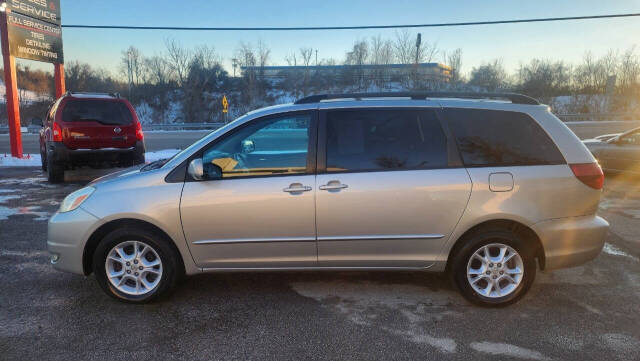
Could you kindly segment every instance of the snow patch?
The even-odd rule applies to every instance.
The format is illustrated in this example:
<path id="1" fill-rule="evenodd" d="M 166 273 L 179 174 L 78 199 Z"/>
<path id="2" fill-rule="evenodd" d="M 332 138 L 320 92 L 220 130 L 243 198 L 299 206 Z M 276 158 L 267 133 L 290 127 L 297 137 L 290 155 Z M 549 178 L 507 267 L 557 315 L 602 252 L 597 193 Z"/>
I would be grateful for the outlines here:
<path id="1" fill-rule="evenodd" d="M 385 330 L 397 335 L 403 336 L 416 343 L 420 343 L 427 344 L 437 349 L 442 352 L 447 353 L 455 353 L 457 349 L 457 344 L 454 339 L 448 338 L 440 338 L 431 336 L 426 334 L 411 332 L 410 331 L 404 332 L 385 328 Z"/>
<path id="2" fill-rule="evenodd" d="M 0 203 L 6 203 L 6 201 L 14 199 L 18 199 L 22 197 L 19 195 L 0 195 Z"/>
<path id="3" fill-rule="evenodd" d="M 172 157 L 172 156 L 181 151 L 181 149 L 165 149 L 167 150 L 163 150 L 151 152 L 146 152 L 145 155 L 146 162 L 152 162 L 158 160 Z"/>
<path id="4" fill-rule="evenodd" d="M 605 253 L 616 256 L 620 256 L 629 258 L 635 261 L 639 261 L 639 259 L 629 254 L 615 246 L 609 243 L 605 243 L 603 250 Z"/>
<path id="5" fill-rule="evenodd" d="M 532 350 L 509 344 L 503 343 L 481 342 L 473 342 L 469 346 L 476 351 L 490 354 L 496 356 L 505 356 L 533 360 L 547 360 L 549 359 L 539 352 Z"/>
<path id="6" fill-rule="evenodd" d="M 35 216 L 34 221 L 47 221 L 51 214 L 48 212 L 38 210 L 42 207 L 36 206 L 31 206 L 12 208 L 0 206 L 0 221 L 4 220 L 8 220 L 8 216 L 21 215 L 31 215 Z"/>
<path id="7" fill-rule="evenodd" d="M 16 158 L 6 154 L 4 155 L 0 155 L 0 167 L 37 167 L 41 166 L 41 161 L 40 154 L 29 154 L 23 155 L 23 158 Z"/>
<path id="8" fill-rule="evenodd" d="M 426 287 L 408 284 L 380 284 L 368 281 L 337 281 L 294 282 L 290 284 L 292 289 L 303 296 L 312 298 L 322 303 L 324 307 L 332 308 L 345 316 L 349 321 L 362 326 L 374 327 L 383 314 L 389 310 L 396 312 L 403 316 L 404 322 L 398 323 L 386 323 L 381 328 L 390 333 L 403 337 L 412 342 L 430 345 L 443 353 L 455 353 L 458 345 L 454 339 L 445 337 L 435 337 L 429 334 L 432 320 L 439 321 L 446 317 L 461 317 L 461 313 L 448 309 L 462 303 L 460 296 L 444 289 L 434 291 Z"/>
<path id="9" fill-rule="evenodd" d="M 622 353 L 628 355 L 636 355 L 640 354 L 640 341 L 635 337 L 623 334 L 609 333 L 601 336 L 602 339 L 607 347 L 614 350 L 618 353 Z"/>
<path id="10" fill-rule="evenodd" d="M 48 253 L 44 251 L 40 251 L 28 252 L 18 251 L 4 250 L 0 249 L 0 256 L 6 256 L 23 257 L 28 258 L 47 257 Z"/>

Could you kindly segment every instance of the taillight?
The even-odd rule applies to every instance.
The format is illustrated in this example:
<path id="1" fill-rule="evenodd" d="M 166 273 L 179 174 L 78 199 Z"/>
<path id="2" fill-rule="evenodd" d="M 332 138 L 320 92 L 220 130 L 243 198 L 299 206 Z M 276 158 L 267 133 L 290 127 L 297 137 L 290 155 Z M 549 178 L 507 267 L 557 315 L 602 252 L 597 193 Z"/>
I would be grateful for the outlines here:
<path id="1" fill-rule="evenodd" d="M 570 167 L 576 177 L 577 178 L 586 185 L 592 188 L 597 189 L 602 189 L 604 184 L 604 175 L 602 170 L 598 163 L 590 163 L 570 164 Z"/>
<path id="2" fill-rule="evenodd" d="M 52 128 L 52 137 L 54 142 L 61 142 L 63 141 L 62 130 L 58 123 L 56 122 L 54 122 Z"/>
<path id="3" fill-rule="evenodd" d="M 142 141 L 144 138 L 144 134 L 142 130 L 142 127 L 140 122 L 137 122 L 136 125 L 136 138 L 138 141 Z"/>

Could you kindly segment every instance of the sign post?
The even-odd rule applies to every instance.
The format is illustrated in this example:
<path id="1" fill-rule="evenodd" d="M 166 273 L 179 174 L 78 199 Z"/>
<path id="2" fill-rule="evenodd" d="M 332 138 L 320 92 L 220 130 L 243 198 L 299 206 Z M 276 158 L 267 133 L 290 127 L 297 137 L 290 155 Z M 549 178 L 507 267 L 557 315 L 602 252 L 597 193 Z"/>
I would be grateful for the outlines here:
<path id="1" fill-rule="evenodd" d="M 0 35 L 4 65 L 8 117 L 10 133 L 11 151 L 13 157 L 22 158 L 22 147 L 15 57 L 39 61 L 53 63 L 57 99 L 65 92 L 61 23 L 60 14 L 60 0 L 0 0 Z"/>
<path id="2" fill-rule="evenodd" d="M 5 12 L 0 14 L 0 30 L 1 34 L 2 50 L 4 69 L 4 78 L 6 89 L 6 100 L 11 148 L 11 153 L 13 157 L 22 158 L 22 145 L 20 121 L 19 102 L 17 84 L 17 76 L 15 62 L 15 57 L 10 54 L 9 45 L 9 38 L 7 28 L 7 17 Z"/>
<path id="3" fill-rule="evenodd" d="M 227 123 L 228 109 L 228 101 L 226 97 L 226 95 L 223 95 L 222 103 L 223 107 L 223 111 L 222 109 L 224 116 L 224 122 Z"/>

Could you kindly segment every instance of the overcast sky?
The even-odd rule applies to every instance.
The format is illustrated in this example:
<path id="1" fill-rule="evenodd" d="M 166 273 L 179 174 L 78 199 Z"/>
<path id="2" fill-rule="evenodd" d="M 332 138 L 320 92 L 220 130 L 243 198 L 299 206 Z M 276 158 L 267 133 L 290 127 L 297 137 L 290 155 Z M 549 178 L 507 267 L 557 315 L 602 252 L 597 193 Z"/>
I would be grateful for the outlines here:
<path id="1" fill-rule="evenodd" d="M 184 0 L 61 0 L 62 24 L 140 25 L 248 27 L 271 26 L 322 26 L 377 25 L 476 21 L 544 17 L 555 17 L 640 12 L 640 0 L 626 0 L 606 1 L 599 0 L 477 1 L 427 1 L 383 0 L 333 1 L 245 0 L 237 1 Z M 436 42 L 441 50 L 463 49 L 463 72 L 467 72 L 484 61 L 501 58 L 508 70 L 516 69 L 520 63 L 535 58 L 560 59 L 575 63 L 579 62 L 587 50 L 601 56 L 610 48 L 622 51 L 640 43 L 640 18 L 636 18 L 481 26 L 414 29 L 410 31 L 422 33 L 423 41 Z M 213 46 L 224 59 L 227 68 L 240 41 L 255 43 L 261 39 L 271 50 L 270 65 L 282 65 L 286 55 L 302 47 L 310 47 L 318 50 L 318 59 L 333 58 L 340 62 L 344 59 L 344 54 L 356 41 L 378 35 L 393 40 L 396 30 L 365 30 L 275 32 L 155 31 L 129 30 L 93 30 L 68 28 L 63 30 L 65 61 L 78 60 L 116 72 L 122 51 L 131 45 L 138 47 L 146 56 L 163 53 L 165 39 L 174 38 L 188 47 L 203 45 Z M 20 61 L 33 66 L 33 62 Z"/>

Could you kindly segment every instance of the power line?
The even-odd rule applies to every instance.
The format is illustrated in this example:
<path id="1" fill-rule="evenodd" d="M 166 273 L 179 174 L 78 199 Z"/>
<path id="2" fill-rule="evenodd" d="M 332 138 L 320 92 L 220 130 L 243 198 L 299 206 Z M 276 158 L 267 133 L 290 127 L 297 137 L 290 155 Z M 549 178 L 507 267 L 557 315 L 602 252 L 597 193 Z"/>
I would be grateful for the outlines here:
<path id="1" fill-rule="evenodd" d="M 523 23 L 547 22 L 560 21 L 583 20 L 605 19 L 614 18 L 639 17 L 640 13 L 629 13 L 625 14 L 617 14 L 545 18 L 520 19 L 489 21 L 463 22 L 421 24 L 383 25 L 345 26 L 298 27 L 185 27 L 163 26 L 139 26 L 117 25 L 94 25 L 72 24 L 63 24 L 62 27 L 67 28 L 108 29 L 149 30 L 166 30 L 189 31 L 304 31 L 327 30 L 348 30 L 371 29 L 423 28 L 430 27 L 443 27 L 466 26 L 489 25 Z"/>

